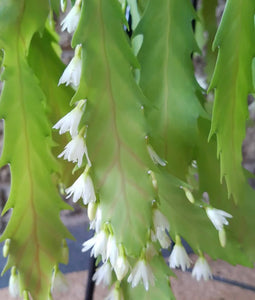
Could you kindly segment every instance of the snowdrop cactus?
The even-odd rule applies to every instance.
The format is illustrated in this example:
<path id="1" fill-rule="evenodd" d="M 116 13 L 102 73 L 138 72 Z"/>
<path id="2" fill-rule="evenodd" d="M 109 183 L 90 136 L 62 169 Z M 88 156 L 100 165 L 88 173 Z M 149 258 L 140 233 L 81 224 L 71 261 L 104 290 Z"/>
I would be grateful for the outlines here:
<path id="1" fill-rule="evenodd" d="M 67 195 L 66 198 L 71 198 L 69 197 L 73 196 L 73 202 L 77 202 L 81 197 L 85 206 L 86 205 L 92 202 L 96 202 L 96 197 L 93 183 L 91 178 L 88 173 L 89 172 L 85 170 L 74 183 L 71 187 L 67 188 L 66 191 Z"/>
<path id="2" fill-rule="evenodd" d="M 231 218 L 234 217 L 230 214 L 222 210 L 217 209 L 212 207 L 207 207 L 206 210 L 207 215 L 213 224 L 215 228 L 219 231 L 220 231 L 223 229 L 224 225 L 228 225 L 229 223 L 227 219 L 227 218 Z"/>
<path id="3" fill-rule="evenodd" d="M 118 249 L 117 245 L 116 240 L 113 234 L 110 234 L 108 238 L 107 247 L 106 259 L 109 259 L 110 263 L 111 263 L 112 267 L 115 267 L 116 262 L 118 255 Z"/>
<path id="4" fill-rule="evenodd" d="M 73 33 L 76 29 L 78 25 L 80 19 L 81 13 L 81 0 L 76 0 L 75 4 L 62 22 L 61 24 L 62 28 L 61 26 L 62 31 L 67 30 L 69 34 L 70 33 Z M 61 5 L 62 11 L 65 11 L 66 7 L 66 1 L 61 0 Z"/>
<path id="5" fill-rule="evenodd" d="M 81 45 L 77 45 L 75 49 L 75 52 L 74 56 L 64 71 L 61 77 L 60 77 L 58 85 L 64 84 L 69 85 L 73 85 L 74 87 L 78 87 L 80 82 L 82 69 L 82 65 L 81 52 L 82 50 Z"/>
<path id="6" fill-rule="evenodd" d="M 212 273 L 210 267 L 205 258 L 202 254 L 197 260 L 192 271 L 192 277 L 199 281 L 203 278 L 206 281 L 213 278 Z"/>
<path id="7" fill-rule="evenodd" d="M 111 263 L 105 262 L 103 265 L 98 268 L 97 269 L 92 279 L 95 281 L 96 285 L 98 285 L 102 284 L 105 286 L 110 286 L 112 279 L 112 268 L 110 264 Z"/>
<path id="8" fill-rule="evenodd" d="M 104 263 L 106 260 L 107 249 L 108 235 L 105 230 L 101 230 L 100 232 L 95 234 L 92 238 L 83 243 L 82 253 L 83 252 L 85 252 L 91 249 L 91 256 L 98 257 L 100 254 Z"/>
<path id="9" fill-rule="evenodd" d="M 154 241 L 158 240 L 162 248 L 167 248 L 170 246 L 171 242 L 170 238 L 169 237 L 166 232 L 166 230 L 168 231 L 170 230 L 170 226 L 168 221 L 164 215 L 157 209 L 154 209 L 153 212 L 153 223 L 155 231 L 156 232 L 152 232 L 152 240 Z"/>
<path id="10" fill-rule="evenodd" d="M 191 266 L 191 261 L 187 254 L 185 249 L 182 244 L 181 239 L 177 234 L 175 243 L 176 242 L 169 258 L 169 264 L 170 268 L 176 268 L 181 267 L 182 271 L 184 271 Z"/>
<path id="11" fill-rule="evenodd" d="M 136 287 L 140 281 L 142 281 L 145 289 L 147 292 L 149 289 L 149 284 L 154 285 L 154 281 L 155 279 L 151 268 L 147 261 L 143 260 L 145 259 L 140 259 L 136 264 L 133 269 L 127 280 L 130 284 L 131 283 L 132 288 Z"/>
<path id="12" fill-rule="evenodd" d="M 82 251 L 91 250 L 91 254 L 104 263 L 93 278 L 97 281 L 113 284 L 110 299 L 135 299 L 168 300 L 173 298 L 169 278 L 172 273 L 161 254 L 161 248 L 170 248 L 170 234 L 184 236 L 192 249 L 200 249 L 211 257 L 223 259 L 232 264 L 254 265 L 255 257 L 254 228 L 255 194 L 248 184 L 248 174 L 243 170 L 241 149 L 247 125 L 247 96 L 254 91 L 252 76 L 255 44 L 254 23 L 255 1 L 243 1 L 241 11 L 238 1 L 228 0 L 216 36 L 217 23 L 215 19 L 216 1 L 203 1 L 199 30 L 206 32 L 208 39 L 200 52 L 205 63 L 210 96 L 201 91 L 194 74 L 193 53 L 199 53 L 191 20 L 198 20 L 191 0 L 159 1 L 92 0 L 68 1 L 73 6 L 62 23 L 62 29 L 72 34 L 72 46 L 75 50 L 74 57 L 65 69 L 61 61 L 52 15 L 58 16 L 60 8 L 66 10 L 66 0 L 54 1 L 25 0 L 21 1 L 0 1 L 0 79 L 4 81 L 0 104 L 0 118 L 4 119 L 4 145 L 0 160 L 0 167 L 10 164 L 12 184 L 9 199 L 1 214 L 13 210 L 8 225 L 0 238 L 7 261 L 4 271 L 13 268 L 10 283 L 11 291 L 16 291 L 17 277 L 21 295 L 26 299 L 40 300 L 51 299 L 52 272 L 59 264 L 68 262 L 67 239 L 73 239 L 59 218 L 61 210 L 69 208 L 59 195 L 58 188 L 66 183 L 67 163 L 62 159 L 57 160 L 55 153 L 74 164 L 72 184 L 64 188 L 68 196 L 87 206 L 91 229 L 95 230 L 95 236 L 83 244 Z M 192 264 L 178 236 L 169 260 L 170 267 L 184 270 Z M 193 277 L 206 279 L 212 277 L 204 260 L 199 258 L 193 269 Z M 132 43 L 127 39 L 125 16 L 131 13 L 130 32 Z M 215 95 L 212 109 L 208 109 L 207 100 Z M 52 126 L 62 134 L 67 133 L 67 137 L 52 134 Z M 209 198 L 199 200 L 205 190 Z M 212 46 L 219 49 L 214 56 L 211 51 Z M 109 268 L 113 273 L 112 283 L 109 278 Z M 227 227 L 229 220 L 233 215 L 234 221 Z M 138 36 L 142 36 L 138 51 Z M 212 207 L 224 207 L 225 212 Z M 229 241 L 225 250 L 226 244 L 226 233 Z M 211 207 L 203 209 L 210 202 Z"/>
<path id="13" fill-rule="evenodd" d="M 86 145 L 84 135 L 84 130 L 82 129 L 79 134 L 80 135 L 75 136 L 65 147 L 64 151 L 60 154 L 57 156 L 60 158 L 62 157 L 67 160 L 74 163 L 78 162 L 77 163 L 78 167 L 81 167 L 83 160 L 84 154 L 87 160 L 88 166 L 91 166 L 91 163 L 88 154 L 87 146 Z"/>
<path id="14" fill-rule="evenodd" d="M 62 134 L 68 131 L 69 131 L 73 139 L 77 134 L 78 136 L 78 129 L 80 122 L 82 116 L 85 110 L 86 100 L 80 100 L 75 108 L 71 111 L 65 116 L 58 121 L 53 127 L 55 129 L 59 129 L 59 134 Z"/>

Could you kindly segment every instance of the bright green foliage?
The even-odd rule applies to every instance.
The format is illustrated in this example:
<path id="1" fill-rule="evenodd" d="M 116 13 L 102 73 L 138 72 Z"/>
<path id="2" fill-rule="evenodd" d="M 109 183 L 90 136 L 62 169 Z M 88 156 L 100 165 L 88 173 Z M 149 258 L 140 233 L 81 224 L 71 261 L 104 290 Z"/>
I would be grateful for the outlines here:
<path id="1" fill-rule="evenodd" d="M 52 180 L 52 172 L 58 170 L 57 162 L 50 152 L 51 143 L 51 125 L 46 118 L 45 109 L 45 97 L 32 70 L 27 63 L 27 54 L 29 50 L 31 39 L 35 32 L 43 27 L 48 13 L 48 1 L 20 1 L 13 6 L 11 1 L 0 5 L 0 45 L 4 50 L 5 54 L 3 63 L 5 68 L 1 78 L 4 82 L 0 105 L 1 116 L 5 121 L 5 140 L 3 152 L 1 158 L 0 165 L 10 164 L 12 179 L 11 193 L 3 213 L 12 208 L 12 216 L 5 231 L 0 240 L 10 239 L 9 255 L 5 270 L 13 266 L 18 269 L 21 291 L 28 290 L 34 299 L 46 300 L 50 292 L 52 272 L 54 266 L 60 262 L 68 262 L 62 256 L 62 249 L 64 238 L 71 236 L 61 222 L 59 216 L 60 210 L 68 208 L 60 198 L 57 190 Z M 11 18 L 6 21 L 5 14 L 9 8 L 12 12 Z M 8 21 L 8 27 L 5 26 Z"/>
<path id="2" fill-rule="evenodd" d="M 244 1 L 228 0 L 221 23 L 214 41 L 214 48 L 219 47 L 217 63 L 211 84 L 210 89 L 215 88 L 215 102 L 213 111 L 212 124 L 210 135 L 217 133 L 218 152 L 221 162 L 221 178 L 224 177 L 227 184 L 229 196 L 233 195 L 236 202 L 242 201 L 244 190 L 245 177 L 243 173 L 241 165 L 242 159 L 241 147 L 245 134 L 245 123 L 248 116 L 247 107 L 247 96 L 253 90 L 252 83 L 252 60 L 255 54 L 255 39 L 254 22 L 255 2 L 248 0 Z"/>
<path id="3" fill-rule="evenodd" d="M 151 202 L 153 198 L 149 177 L 147 173 L 150 163 L 146 148 L 145 133 L 143 125 L 144 116 L 142 106 L 144 101 L 144 97 L 138 88 L 132 76 L 130 64 L 137 66 L 137 64 L 122 28 L 123 16 L 117 0 L 89 0 L 84 3 L 83 9 L 84 11 L 77 31 L 74 37 L 73 43 L 82 43 L 85 56 L 83 67 L 82 81 L 75 97 L 76 100 L 86 98 L 88 99 L 85 115 L 85 123 L 88 127 L 86 140 L 89 154 L 92 164 L 93 177 L 95 181 L 96 189 L 100 191 L 100 200 L 104 214 L 103 217 L 104 221 L 111 221 L 117 240 L 125 245 L 128 254 L 138 255 L 148 239 L 147 232 L 151 225 Z"/>
<path id="4" fill-rule="evenodd" d="M 167 170 L 172 174 L 184 180 L 185 180 L 188 167 L 191 162 L 196 141 L 196 136 L 197 126 L 196 121 L 199 115 L 204 114 L 198 98 L 200 91 L 194 76 L 191 54 L 197 48 L 192 32 L 191 21 L 195 16 L 191 4 L 189 0 L 176 1 L 164 0 L 160 5 L 155 1 L 150 1 L 143 18 L 136 31 L 143 35 L 143 44 L 138 56 L 139 61 L 141 65 L 141 74 L 140 85 L 145 95 L 149 101 L 148 105 L 150 109 L 146 113 L 148 124 L 148 133 L 149 139 L 159 156 L 167 162 Z M 157 26 L 151 26 L 152 23 Z"/>
<path id="5" fill-rule="evenodd" d="M 207 76 L 207 81 L 210 82 L 212 76 L 216 61 L 217 54 L 216 51 L 213 51 L 212 48 L 213 41 L 217 30 L 216 9 L 218 0 L 203 0 L 202 3 L 201 13 L 203 28 L 207 35 L 207 40 L 205 63 L 206 63 L 205 67 L 205 71 Z"/>
<path id="6" fill-rule="evenodd" d="M 197 17 L 190 0 L 119 0 L 85 0 L 71 3 L 81 9 L 81 17 L 72 39 L 73 48 L 81 43 L 82 71 L 80 83 L 76 90 L 57 85 L 64 68 L 59 57 L 60 51 L 52 24 L 52 11 L 58 13 L 60 1 L 0 0 L 0 48 L 4 50 L 2 79 L 4 83 L 0 105 L 0 116 L 5 122 L 5 140 L 0 165 L 10 164 L 12 179 L 11 193 L 3 213 L 12 208 L 12 216 L 0 241 L 8 240 L 5 250 L 9 255 L 5 270 L 13 266 L 17 267 L 22 291 L 29 291 L 33 299 L 46 300 L 51 296 L 52 269 L 59 263 L 67 263 L 65 238 L 72 238 L 59 219 L 60 210 L 69 208 L 58 196 L 56 174 L 68 187 L 73 181 L 69 164 L 56 162 L 55 156 L 60 153 L 67 142 L 66 137 L 51 133 L 51 127 L 71 109 L 67 103 L 86 103 L 75 117 L 84 112 L 78 125 L 79 137 L 72 133 L 72 141 L 80 139 L 82 144 L 72 151 L 82 152 L 83 164 L 74 167 L 74 175 L 84 170 L 85 176 L 76 185 L 76 189 L 86 186 L 81 198 L 88 206 L 89 218 L 97 223 L 95 241 L 103 233 L 107 251 L 110 238 L 115 238 L 120 256 L 128 265 L 122 280 L 117 281 L 117 267 L 110 256 L 108 262 L 113 266 L 113 283 L 126 299 L 163 300 L 174 299 L 169 280 L 173 275 L 161 254 L 162 243 L 169 247 L 169 238 L 166 234 L 166 228 L 173 240 L 183 237 L 197 254 L 205 253 L 214 259 L 220 258 L 232 263 L 252 267 L 255 259 L 254 210 L 254 191 L 248 186 L 246 173 L 241 166 L 241 147 L 245 132 L 245 123 L 247 116 L 247 95 L 252 92 L 252 62 L 255 52 L 255 39 L 254 24 L 255 2 L 248 0 L 229 0 L 214 42 L 214 48 L 219 47 L 217 62 L 210 88 L 215 90 L 215 100 L 212 120 L 204 109 L 208 104 L 195 78 L 192 59 L 194 52 L 199 53 L 191 23 Z M 208 34 L 207 44 L 206 71 L 209 80 L 213 72 L 216 54 L 210 51 L 213 36 L 216 31 L 215 11 L 217 2 L 203 0 L 201 12 L 203 28 Z M 206 213 L 209 205 L 233 215 L 225 225 L 226 241 L 220 246 L 218 231 Z M 146 272 L 140 270 L 131 284 L 126 280 L 140 260 L 144 260 L 147 271 L 151 269 L 155 280 L 147 292 L 136 278 L 146 280 Z M 124 14 L 128 4 L 131 10 L 133 35 L 130 41 L 124 30 L 128 25 Z M 99 261 L 103 253 L 98 244 L 93 250 Z M 157 229 L 161 230 L 163 242 L 157 234 Z M 156 211 L 161 218 L 162 224 L 155 217 Z M 73 160 L 69 151 L 65 159 Z M 97 215 L 102 211 L 102 221 Z M 77 70 L 69 70 L 72 76 Z"/>
<path id="7" fill-rule="evenodd" d="M 227 232 L 227 237 L 228 241 L 226 247 L 222 253 L 220 253 L 221 249 L 215 249 L 212 244 L 210 249 L 204 250 L 213 257 L 215 255 L 221 257 L 233 264 L 239 263 L 244 265 L 251 266 L 255 256 L 254 239 L 255 238 L 253 229 L 255 225 L 255 219 L 250 217 L 251 211 L 254 211 L 255 207 L 254 199 L 255 194 L 246 182 L 246 191 L 240 203 L 234 204 L 233 198 L 231 196 L 231 201 L 228 201 L 228 196 L 226 184 L 219 181 L 220 171 L 220 163 L 217 159 L 216 152 L 216 138 L 212 137 L 209 144 L 207 140 L 210 128 L 210 121 L 200 119 L 198 123 L 199 125 L 199 145 L 197 153 L 198 175 L 199 173 L 199 188 L 201 193 L 207 191 L 211 204 L 215 207 L 220 207 L 234 216 L 229 225 L 225 229 Z M 248 240 L 252 243 L 249 247 L 240 249 L 240 245 L 246 244 Z M 208 243 L 209 238 L 205 241 Z M 240 223 L 240 218 L 243 221 Z"/>

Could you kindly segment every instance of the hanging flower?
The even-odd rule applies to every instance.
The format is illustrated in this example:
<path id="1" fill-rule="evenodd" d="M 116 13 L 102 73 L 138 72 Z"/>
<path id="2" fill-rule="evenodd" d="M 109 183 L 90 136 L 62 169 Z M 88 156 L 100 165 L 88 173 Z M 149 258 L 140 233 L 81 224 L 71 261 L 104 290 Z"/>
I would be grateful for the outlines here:
<path id="1" fill-rule="evenodd" d="M 20 296 L 20 289 L 18 275 L 16 269 L 16 267 L 12 267 L 11 271 L 11 275 L 9 281 L 9 291 L 10 295 L 14 298 L 16 298 Z"/>
<path id="2" fill-rule="evenodd" d="M 120 281 L 125 277 L 129 269 L 129 264 L 125 254 L 122 254 L 117 257 L 116 262 L 114 268 L 114 270 L 116 274 L 117 279 Z"/>
<path id="3" fill-rule="evenodd" d="M 111 264 L 113 267 L 115 266 L 118 255 L 118 249 L 117 245 L 116 240 L 113 234 L 110 234 L 108 239 L 107 246 L 107 250 L 106 259 L 109 259 Z"/>
<path id="4" fill-rule="evenodd" d="M 98 268 L 97 269 L 95 273 L 92 278 L 95 282 L 97 286 L 98 285 L 102 283 L 104 286 L 108 286 L 111 284 L 112 276 L 112 270 L 111 265 L 107 262 Z"/>
<path id="5" fill-rule="evenodd" d="M 166 230 L 168 231 L 170 230 L 170 226 L 168 221 L 166 217 L 157 209 L 154 209 L 153 212 L 153 221 L 155 232 L 152 232 L 152 240 L 154 241 L 158 240 L 162 248 L 167 248 L 170 246 L 171 242 L 170 238 L 169 237 L 166 232 Z"/>
<path id="6" fill-rule="evenodd" d="M 67 85 L 72 84 L 74 87 L 78 87 L 80 83 L 81 74 L 82 68 L 81 49 L 81 45 L 77 45 L 75 49 L 75 54 L 69 64 L 64 71 L 61 77 L 60 78 L 58 85 L 66 83 L 65 84 Z"/>
<path id="7" fill-rule="evenodd" d="M 169 258 L 169 264 L 171 268 L 174 268 L 181 267 L 182 271 L 185 271 L 185 269 L 190 267 L 191 263 L 191 261 L 186 252 L 186 251 L 181 242 L 181 240 L 179 236 L 176 236 L 176 243 Z"/>
<path id="8" fill-rule="evenodd" d="M 77 162 L 79 168 L 81 166 L 83 159 L 84 153 L 87 159 L 88 165 L 91 165 L 91 163 L 88 156 L 87 145 L 86 147 L 84 136 L 83 138 L 81 134 L 79 134 L 70 141 L 65 147 L 64 151 L 59 155 L 58 156 L 59 158 L 62 157 L 67 160 L 72 162 L 75 163 Z"/>
<path id="9" fill-rule="evenodd" d="M 158 227 L 155 234 L 153 232 L 152 236 L 152 240 L 154 241 L 158 240 L 160 244 L 161 248 L 166 249 L 170 247 L 171 243 L 171 241 L 168 235 L 165 230 L 165 229 Z"/>
<path id="10" fill-rule="evenodd" d="M 64 12 L 65 12 L 67 4 L 67 0 L 61 0 L 60 3 L 61 7 L 61 11 Z"/>
<path id="11" fill-rule="evenodd" d="M 58 121 L 53 127 L 55 129 L 59 129 L 59 134 L 62 134 L 68 131 L 69 131 L 72 137 L 75 137 L 78 133 L 78 127 L 82 116 L 84 111 L 86 100 L 80 100 L 75 108 Z"/>
<path id="12" fill-rule="evenodd" d="M 82 253 L 83 252 L 85 252 L 91 248 L 92 248 L 91 253 L 91 257 L 93 254 L 95 258 L 96 257 L 100 255 L 102 256 L 102 261 L 105 262 L 106 260 L 107 242 L 108 237 L 105 231 L 106 230 L 101 230 L 100 232 L 95 234 L 92 238 L 83 243 Z"/>
<path id="13" fill-rule="evenodd" d="M 198 281 L 203 278 L 206 281 L 213 278 L 212 273 L 210 267 L 207 262 L 204 256 L 200 256 L 197 260 L 194 267 L 192 271 L 192 277 L 197 279 L 196 280 Z"/>
<path id="14" fill-rule="evenodd" d="M 168 221 L 166 217 L 157 209 L 154 209 L 153 212 L 153 221 L 154 227 L 155 229 L 159 228 L 166 229 L 168 231 L 170 230 L 170 226 Z"/>
<path id="15" fill-rule="evenodd" d="M 67 30 L 69 34 L 70 33 L 73 33 L 76 29 L 78 25 L 80 19 L 81 13 L 81 1 L 79 0 L 77 0 L 75 4 L 67 15 L 61 23 L 61 29 L 62 31 Z M 61 0 L 61 6 L 62 10 L 65 10 L 66 5 L 65 1 Z"/>
<path id="16" fill-rule="evenodd" d="M 102 210 L 100 206 L 98 206 L 96 211 L 96 215 L 94 219 L 90 222 L 90 229 L 95 230 L 96 234 L 97 233 L 100 231 L 102 223 Z"/>
<path id="17" fill-rule="evenodd" d="M 145 290 L 148 291 L 149 289 L 149 283 L 152 285 L 154 285 L 154 276 L 151 268 L 147 262 L 143 259 L 140 259 L 136 264 L 132 271 L 127 280 L 130 284 L 131 283 L 132 288 L 136 287 L 138 284 L 140 280 L 142 280 L 144 285 Z"/>
<path id="18" fill-rule="evenodd" d="M 232 215 L 222 210 L 216 209 L 211 207 L 207 207 L 206 210 L 207 215 L 213 224 L 216 229 L 220 231 L 221 230 L 223 229 L 223 225 L 228 225 L 229 223 L 227 219 L 225 218 L 232 218 Z"/>
<path id="19" fill-rule="evenodd" d="M 83 172 L 80 176 L 74 183 L 74 184 L 65 190 L 67 194 L 67 199 L 71 197 L 73 194 L 73 202 L 77 202 L 81 197 L 83 200 L 84 205 L 86 205 L 91 202 L 95 202 L 96 201 L 96 197 L 94 189 L 94 186 L 91 178 L 88 174 L 87 172 Z"/>

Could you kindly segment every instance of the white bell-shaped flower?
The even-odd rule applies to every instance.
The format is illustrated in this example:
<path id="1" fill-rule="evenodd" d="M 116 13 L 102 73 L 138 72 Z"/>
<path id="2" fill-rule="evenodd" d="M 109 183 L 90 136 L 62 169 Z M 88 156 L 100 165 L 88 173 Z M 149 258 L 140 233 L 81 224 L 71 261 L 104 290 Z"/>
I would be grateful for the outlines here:
<path id="1" fill-rule="evenodd" d="M 209 265 L 206 260 L 203 256 L 200 256 L 197 260 L 192 271 L 192 277 L 197 279 L 196 280 L 198 281 L 203 278 L 206 281 L 213 278 L 211 270 Z"/>
<path id="2" fill-rule="evenodd" d="M 149 284 L 154 285 L 154 276 L 152 270 L 150 266 L 144 259 L 140 259 L 136 264 L 132 271 L 127 280 L 130 284 L 131 283 L 132 288 L 136 287 L 141 280 L 143 281 L 144 287 L 147 292 L 149 289 Z"/>
<path id="3" fill-rule="evenodd" d="M 179 236 L 176 236 L 176 243 L 169 258 L 169 266 L 172 268 L 176 268 L 181 267 L 182 271 L 184 271 L 187 269 L 185 268 L 189 268 L 191 264 L 191 261 L 189 257 L 186 252 L 186 251 L 181 242 L 181 240 Z"/>
<path id="4" fill-rule="evenodd" d="M 116 240 L 113 234 L 110 234 L 108 238 L 107 249 L 106 259 L 109 259 L 112 266 L 113 267 L 115 266 L 118 255 L 118 249 L 117 245 Z"/>
<path id="5" fill-rule="evenodd" d="M 100 232 L 95 234 L 92 238 L 83 243 L 82 253 L 83 252 L 85 252 L 92 248 L 91 252 L 91 256 L 97 257 L 97 256 L 101 255 L 103 263 L 104 262 L 106 261 L 106 257 L 107 245 L 108 237 L 105 231 L 106 230 L 101 230 Z"/>
<path id="6" fill-rule="evenodd" d="M 60 78 L 58 85 L 62 84 L 66 84 L 67 85 L 71 84 L 75 87 L 78 87 L 80 83 L 81 74 L 82 70 L 82 66 L 81 49 L 81 45 L 77 45 L 75 50 L 75 54 L 74 56 L 64 71 L 61 77 Z"/>
<path id="7" fill-rule="evenodd" d="M 112 269 L 110 263 L 106 262 L 103 265 L 98 268 L 97 269 L 92 278 L 95 282 L 97 286 L 98 285 L 102 283 L 105 286 L 110 286 L 112 278 Z"/>
<path id="8" fill-rule="evenodd" d="M 228 225 L 229 223 L 227 219 L 225 218 L 232 218 L 232 215 L 226 212 L 225 211 L 210 207 L 207 207 L 206 210 L 207 215 L 213 224 L 216 229 L 220 231 L 221 230 L 222 230 L 224 225 Z"/>
<path id="9" fill-rule="evenodd" d="M 97 233 L 100 231 L 102 224 L 102 208 L 99 206 L 98 206 L 96 211 L 96 215 L 94 219 L 90 222 L 90 229 L 95 230 L 96 234 Z"/>
<path id="10" fill-rule="evenodd" d="M 87 159 L 88 165 L 91 166 L 91 163 L 88 156 L 88 152 L 84 137 L 83 138 L 82 134 L 78 134 L 80 135 L 75 136 L 65 147 L 64 151 L 59 155 L 58 156 L 59 158 L 62 157 L 65 159 L 74 163 L 78 163 L 77 164 L 79 168 L 82 164 L 84 154 L 85 155 Z"/>
<path id="11" fill-rule="evenodd" d="M 85 206 L 86 205 L 91 202 L 95 202 L 96 201 L 96 197 L 93 183 L 91 178 L 88 174 L 87 172 L 83 172 L 80 176 L 74 183 L 74 184 L 65 190 L 67 194 L 67 199 L 73 196 L 73 202 L 77 202 L 81 197 Z"/>
<path id="12" fill-rule="evenodd" d="M 127 259 L 125 255 L 122 254 L 118 256 L 114 267 L 114 270 L 116 274 L 117 279 L 120 281 L 125 277 L 129 269 L 129 264 Z"/>
<path id="13" fill-rule="evenodd" d="M 75 137 L 78 133 L 78 127 L 82 116 L 84 112 L 86 100 L 80 100 L 75 108 L 58 121 L 53 127 L 55 129 L 59 129 L 59 134 L 62 134 L 68 131 L 69 131 L 72 137 Z"/>
<path id="14" fill-rule="evenodd" d="M 70 33 L 73 33 L 76 29 L 78 25 L 80 19 L 81 13 L 81 0 L 77 0 L 75 4 L 67 15 L 61 23 L 61 29 L 62 31 L 67 30 L 69 34 Z M 64 11 L 66 7 L 66 1 L 61 0 L 61 5 L 62 11 Z"/>

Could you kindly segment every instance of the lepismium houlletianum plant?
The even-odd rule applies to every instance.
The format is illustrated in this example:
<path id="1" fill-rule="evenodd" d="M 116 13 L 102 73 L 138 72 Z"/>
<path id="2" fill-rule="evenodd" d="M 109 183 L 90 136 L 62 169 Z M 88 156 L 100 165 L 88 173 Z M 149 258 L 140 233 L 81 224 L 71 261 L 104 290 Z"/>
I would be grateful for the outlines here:
<path id="1" fill-rule="evenodd" d="M 67 261 L 66 238 L 72 238 L 59 220 L 59 211 L 68 207 L 59 198 L 56 187 L 57 181 L 52 172 L 63 173 L 62 180 L 66 186 L 67 197 L 73 196 L 75 202 L 81 198 L 88 209 L 90 225 L 95 231 L 94 237 L 84 242 L 82 250 L 89 251 L 104 262 L 93 278 L 112 287 L 108 299 L 174 299 L 169 282 L 170 269 L 161 254 L 161 249 L 170 247 L 170 236 L 176 242 L 167 261 L 172 269 L 178 267 L 185 271 L 192 264 L 182 244 L 182 236 L 199 256 L 192 276 L 198 278 L 211 279 L 211 272 L 202 253 L 208 253 L 213 259 L 220 258 L 234 264 L 252 266 L 254 261 L 254 193 L 243 174 L 240 158 L 240 134 L 230 129 L 239 126 L 244 128 L 245 118 L 238 117 L 246 106 L 244 99 L 252 88 L 244 88 L 251 83 L 251 67 L 254 54 L 254 4 L 250 1 L 229 0 L 214 43 L 220 47 L 212 87 L 216 86 L 216 98 L 211 132 L 217 131 L 217 144 L 214 136 L 208 141 L 212 118 L 204 109 L 205 100 L 203 92 L 195 80 L 191 54 L 198 50 L 190 22 L 197 17 L 189 0 L 163 0 L 159 5 L 157 1 L 77 0 L 61 26 L 73 34 L 72 45 L 75 49 L 74 57 L 64 72 L 47 17 L 53 8 L 57 13 L 59 5 L 64 9 L 66 1 L 43 1 L 24 0 L 19 3 L 0 1 L 0 45 L 4 52 L 2 80 L 4 84 L 0 105 L 0 113 L 5 122 L 5 140 L 0 165 L 10 164 L 12 176 L 11 194 L 4 210 L 12 209 L 12 216 L 1 240 L 5 241 L 4 256 L 9 256 L 5 270 L 11 268 L 10 290 L 13 295 L 21 293 L 25 300 L 29 294 L 35 299 L 51 299 L 52 281 L 57 281 L 58 263 Z M 133 17 L 133 39 L 130 43 L 123 28 L 127 25 L 124 14 L 128 3 Z M 53 142 L 50 128 L 54 126 L 61 134 L 70 131 L 69 140 L 64 136 L 54 138 L 59 145 L 53 153 L 60 156 L 59 166 L 51 153 Z M 228 151 L 232 156 L 237 173 L 230 170 Z M 71 85 L 74 89 L 70 112 L 67 106 L 73 92 L 63 84 Z M 65 160 L 75 163 L 72 180 L 70 164 L 64 164 Z M 210 28 L 204 11 L 204 28 Z M 236 43 L 237 38 L 242 39 L 243 43 Z M 221 157 L 217 159 L 217 146 Z M 242 177 L 239 187 L 236 180 Z M 226 182 L 220 182 L 222 175 Z"/>

